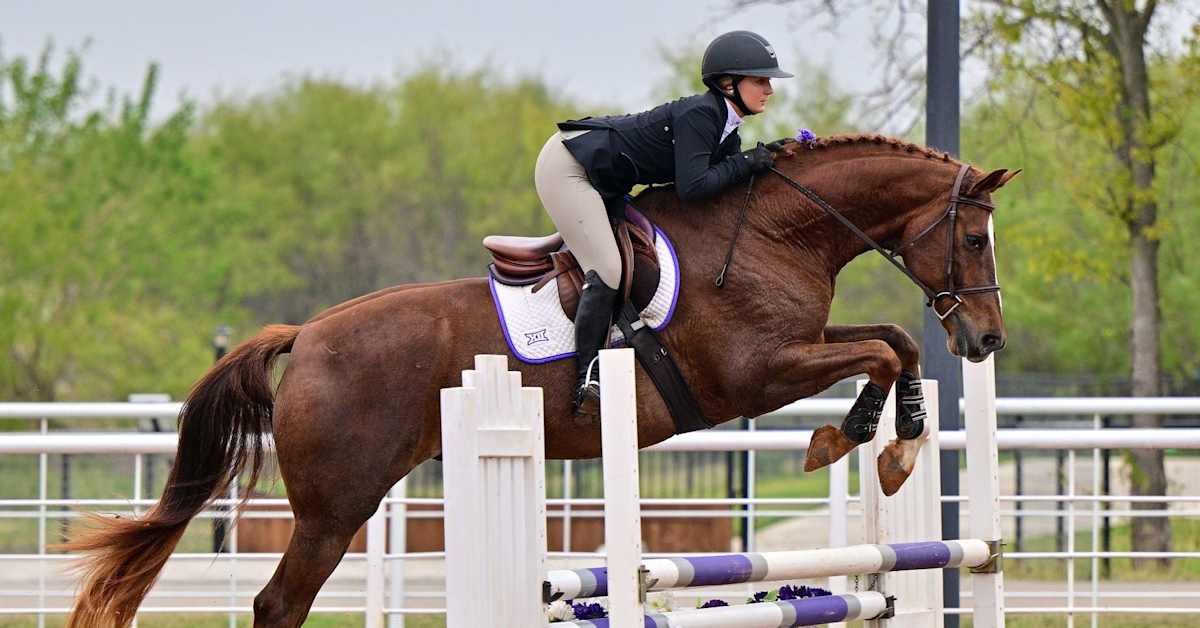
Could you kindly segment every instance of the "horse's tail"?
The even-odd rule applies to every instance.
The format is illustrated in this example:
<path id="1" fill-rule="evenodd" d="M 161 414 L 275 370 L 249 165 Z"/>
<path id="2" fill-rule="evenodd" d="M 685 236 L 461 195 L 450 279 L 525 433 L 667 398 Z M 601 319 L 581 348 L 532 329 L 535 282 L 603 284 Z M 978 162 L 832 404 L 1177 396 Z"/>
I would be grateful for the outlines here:
<path id="1" fill-rule="evenodd" d="M 192 387 L 179 418 L 179 440 L 175 460 L 160 501 L 143 516 L 132 518 L 91 517 L 93 525 L 64 545 L 66 549 L 88 553 L 79 568 L 84 577 L 68 627 L 127 626 L 193 517 L 209 502 L 223 493 L 248 468 L 250 487 L 256 481 L 262 465 L 264 438 L 270 431 L 274 399 L 271 376 L 273 363 L 279 355 L 290 351 L 301 327 L 272 324 L 222 358 Z"/>

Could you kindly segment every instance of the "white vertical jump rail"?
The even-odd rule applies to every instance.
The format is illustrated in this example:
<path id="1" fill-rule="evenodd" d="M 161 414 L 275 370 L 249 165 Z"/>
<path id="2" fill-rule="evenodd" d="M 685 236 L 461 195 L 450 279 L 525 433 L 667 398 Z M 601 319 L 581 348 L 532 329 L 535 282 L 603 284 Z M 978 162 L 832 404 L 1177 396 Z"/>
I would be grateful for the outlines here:
<path id="1" fill-rule="evenodd" d="M 863 499 L 870 544 L 829 549 L 642 560 L 636 408 L 632 349 L 602 350 L 601 359 L 607 567 L 546 572 L 544 445 L 540 390 L 520 388 L 520 373 L 508 373 L 504 356 L 476 356 L 476 371 L 464 371 L 464 387 L 442 390 L 443 442 L 455 444 L 444 449 L 447 568 L 447 628 L 465 628 L 483 625 L 548 626 L 541 599 L 608 596 L 609 618 L 560 624 L 565 627 L 632 628 L 650 624 L 678 628 L 750 628 L 801 625 L 898 616 L 869 622 L 871 626 L 941 627 L 941 567 L 985 567 L 993 563 L 995 534 L 942 542 L 932 525 L 939 524 L 936 412 L 930 415 L 915 475 L 893 498 L 881 498 L 874 468 L 876 453 L 895 434 L 891 417 L 885 417 L 875 441 L 861 448 Z M 722 583 L 788 581 L 855 574 L 853 590 L 842 595 L 645 615 L 645 592 Z M 999 522 L 989 506 L 997 503 L 994 428 L 968 450 L 993 473 L 969 484 L 975 521 Z M 1000 597 L 975 599 L 976 627 L 995 628 L 1004 625 Z M 975 592 L 1001 581 L 998 573 L 975 581 Z M 925 381 L 928 407 L 936 409 L 936 383 Z M 987 413 L 985 408 L 974 413 L 983 420 L 968 420 L 968 429 L 978 430 Z M 912 598 L 893 607 L 890 595 Z"/>
<path id="2" fill-rule="evenodd" d="M 965 405 L 966 457 L 968 473 L 968 533 L 972 538 L 983 539 L 993 543 L 993 554 L 1000 556 L 1002 533 L 1000 523 L 996 395 L 994 372 L 994 356 L 989 356 L 983 363 L 975 364 L 962 360 Z M 974 570 L 971 577 L 973 621 L 974 628 L 1001 628 L 1005 625 L 1004 606 L 1004 588 L 1002 566 L 998 557 L 986 569 Z"/>
<path id="3" fill-rule="evenodd" d="M 859 488 L 863 510 L 864 542 L 870 544 L 907 543 L 942 539 L 940 511 L 940 462 L 938 436 L 938 389 L 936 380 L 921 380 L 927 414 L 924 433 L 919 437 L 924 441 L 918 453 L 913 473 L 895 495 L 888 497 L 881 495 L 876 458 L 895 437 L 895 386 L 889 393 L 875 438 L 858 448 Z M 944 625 L 943 614 L 942 569 L 927 569 L 876 574 L 855 578 L 855 590 L 879 590 L 895 597 L 895 617 L 867 622 L 868 626 L 916 628 L 940 628 Z M 859 392 L 865 384 L 865 380 L 859 382 Z"/>
<path id="4" fill-rule="evenodd" d="M 541 389 L 522 387 L 520 373 L 508 371 L 506 357 L 483 355 L 475 357 L 475 370 L 463 371 L 463 387 L 442 390 L 442 442 L 453 446 L 443 447 L 447 600 L 447 628 L 509 625 L 499 618 L 525 618 L 517 628 L 533 628 L 547 625 L 540 594 L 547 554 L 543 410 Z"/>
<path id="5" fill-rule="evenodd" d="M 611 382 L 622 385 L 601 385 L 603 471 L 605 490 L 605 541 L 609 591 L 609 617 L 612 626 L 642 626 L 644 615 L 644 584 L 641 572 L 642 560 L 638 442 L 638 427 L 634 381 L 634 349 L 625 348 L 602 351 L 599 365 L 601 382 Z M 609 487 L 621 487 L 614 491 Z"/>

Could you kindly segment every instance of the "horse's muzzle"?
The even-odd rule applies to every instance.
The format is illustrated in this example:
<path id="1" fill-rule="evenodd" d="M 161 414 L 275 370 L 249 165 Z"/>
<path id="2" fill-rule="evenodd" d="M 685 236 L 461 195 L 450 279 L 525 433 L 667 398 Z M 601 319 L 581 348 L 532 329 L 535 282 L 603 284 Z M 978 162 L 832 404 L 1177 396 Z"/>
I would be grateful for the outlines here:
<path id="1" fill-rule="evenodd" d="M 1001 350 L 1005 347 L 1006 343 L 1005 333 L 1001 330 L 995 330 L 979 334 L 969 342 L 965 352 L 965 357 L 970 361 L 974 363 L 982 362 L 991 354 Z"/>

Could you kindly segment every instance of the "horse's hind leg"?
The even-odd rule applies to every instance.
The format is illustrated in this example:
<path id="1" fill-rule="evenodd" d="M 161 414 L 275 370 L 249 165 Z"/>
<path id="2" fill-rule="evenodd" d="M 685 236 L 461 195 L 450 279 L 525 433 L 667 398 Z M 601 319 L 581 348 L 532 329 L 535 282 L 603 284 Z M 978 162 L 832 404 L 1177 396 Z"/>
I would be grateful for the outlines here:
<path id="1" fill-rule="evenodd" d="M 329 576 L 339 563 L 358 527 L 336 521 L 330 514 L 325 516 L 298 517 L 289 545 L 273 576 L 266 586 L 256 597 L 254 603 L 254 627 L 299 627 L 306 618 L 317 594 Z"/>
<path id="2" fill-rule="evenodd" d="M 370 407 L 344 403 L 355 398 L 353 394 L 327 400 L 302 398 L 303 394 L 289 398 L 284 394 L 277 417 L 275 437 L 280 469 L 296 521 L 288 547 L 272 578 L 254 600 L 255 627 L 293 627 L 302 625 L 318 592 L 340 561 L 355 533 L 375 512 L 390 487 L 426 457 L 418 449 L 418 433 L 402 429 L 410 424 L 397 417 L 405 416 L 394 408 Z M 355 421 L 346 421 L 345 410 L 352 406 L 359 409 L 351 413 Z M 339 412 L 330 401 L 343 402 Z"/>

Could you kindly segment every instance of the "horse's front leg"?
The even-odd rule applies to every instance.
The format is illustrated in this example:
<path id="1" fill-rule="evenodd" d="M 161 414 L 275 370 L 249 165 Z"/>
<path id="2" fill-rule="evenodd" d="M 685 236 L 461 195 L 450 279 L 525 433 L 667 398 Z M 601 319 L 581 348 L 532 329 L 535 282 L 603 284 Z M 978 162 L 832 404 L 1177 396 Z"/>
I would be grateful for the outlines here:
<path id="1" fill-rule="evenodd" d="M 873 339 L 883 340 L 894 350 L 901 361 L 902 369 L 897 381 L 895 423 L 897 438 L 887 445 L 878 458 L 877 465 L 882 490 L 886 496 L 894 494 L 912 473 L 917 455 L 926 438 L 925 409 L 919 374 L 919 347 L 913 338 L 901 327 L 891 324 L 832 326 L 825 328 L 824 335 L 827 343 L 847 343 Z"/>
<path id="2" fill-rule="evenodd" d="M 828 424 L 815 431 L 808 449 L 805 470 L 810 471 L 824 467 L 843 457 L 857 446 L 872 439 L 889 390 L 901 373 L 902 361 L 893 348 L 883 340 L 876 338 L 858 341 L 818 344 L 789 343 L 780 347 L 769 362 L 772 380 L 764 389 L 768 402 L 777 407 L 800 398 L 811 396 L 848 377 L 866 373 L 870 379 L 839 428 Z"/>

